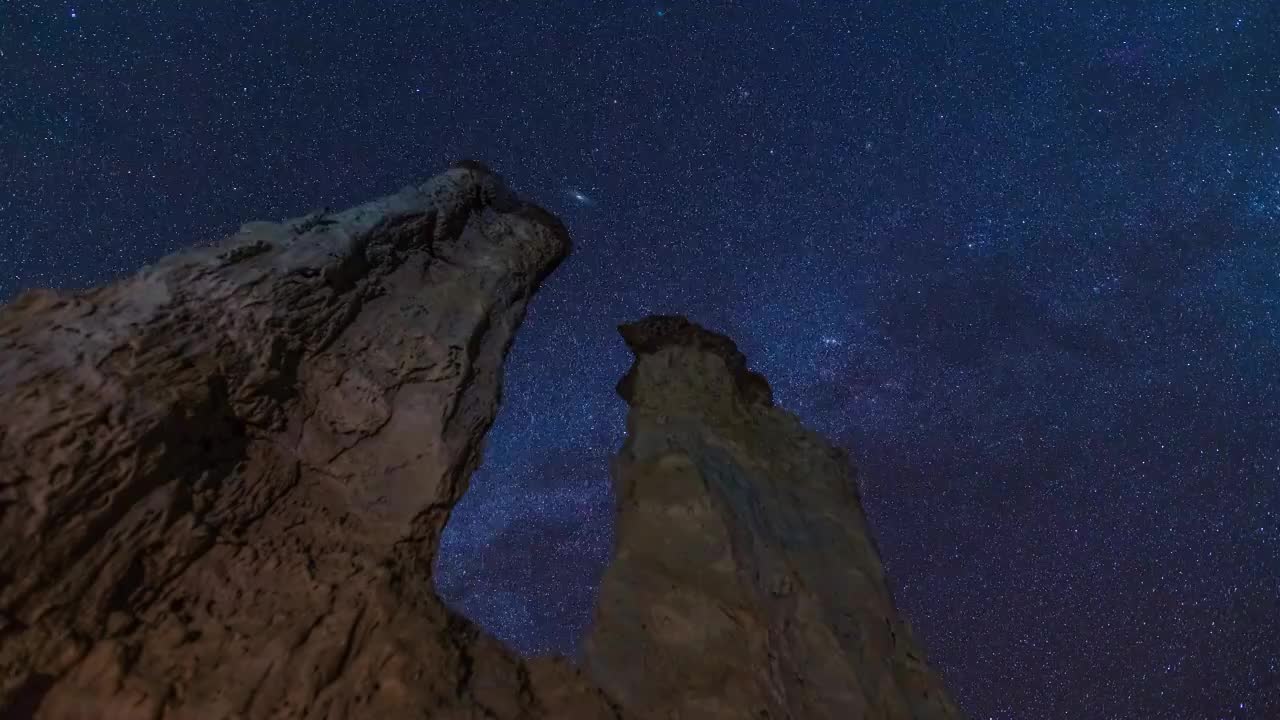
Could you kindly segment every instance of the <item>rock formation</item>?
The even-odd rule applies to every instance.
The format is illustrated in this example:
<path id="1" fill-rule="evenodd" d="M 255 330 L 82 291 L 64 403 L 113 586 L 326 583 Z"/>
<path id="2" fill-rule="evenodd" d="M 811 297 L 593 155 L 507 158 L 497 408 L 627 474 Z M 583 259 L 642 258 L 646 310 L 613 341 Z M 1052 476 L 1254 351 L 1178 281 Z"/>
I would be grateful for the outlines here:
<path id="1" fill-rule="evenodd" d="M 617 555 L 606 576 L 583 672 L 555 659 L 523 660 L 439 601 L 430 576 L 442 529 L 476 466 L 498 402 L 503 360 L 532 292 L 568 251 L 568 233 L 551 215 L 517 200 L 489 170 L 463 162 L 425 184 L 340 213 L 321 212 L 282 223 L 252 223 L 214 246 L 183 251 L 115 284 L 82 293 L 29 292 L 0 310 L 0 718 L 193 719 L 250 718 L 623 719 L 928 720 L 959 717 L 895 612 L 844 456 L 772 404 L 768 382 L 749 370 L 733 342 L 676 318 L 652 318 L 621 329 L 638 359 L 617 389 L 631 406 L 628 440 L 614 466 L 620 503 Z"/>
<path id="2" fill-rule="evenodd" d="M 568 235 L 553 216 L 516 200 L 497 177 L 478 164 L 463 163 L 427 183 L 337 214 L 323 212 L 283 223 L 252 223 L 213 247 L 178 253 L 116 284 L 79 294 L 29 292 L 0 311 L 0 718 L 617 718 L 625 716 L 567 665 L 553 660 L 522 661 L 441 603 L 432 592 L 431 562 L 450 509 L 465 490 L 498 404 L 501 365 L 532 291 L 568 250 Z"/>
<path id="3" fill-rule="evenodd" d="M 938 720 L 961 717 L 895 609 L 845 455 L 773 404 L 767 381 L 751 371 L 733 342 L 676 316 L 656 316 L 619 328 L 637 358 L 617 389 L 630 406 L 626 441 L 612 468 L 617 499 L 616 554 L 604 577 L 593 627 L 584 646 L 588 674 L 625 708 L 644 718 L 847 720 Z"/>

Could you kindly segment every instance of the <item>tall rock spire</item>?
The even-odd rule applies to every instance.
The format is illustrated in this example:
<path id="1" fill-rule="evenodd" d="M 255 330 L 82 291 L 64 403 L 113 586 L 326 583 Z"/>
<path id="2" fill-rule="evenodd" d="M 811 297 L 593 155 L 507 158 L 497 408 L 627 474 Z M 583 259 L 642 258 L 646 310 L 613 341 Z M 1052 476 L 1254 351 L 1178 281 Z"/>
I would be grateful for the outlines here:
<path id="1" fill-rule="evenodd" d="M 626 442 L 613 463 L 617 511 L 615 557 L 604 575 L 596 616 L 584 645 L 588 674 L 626 709 L 646 718 L 845 720 L 942 720 L 962 717 L 895 608 L 845 455 L 773 403 L 767 381 L 748 369 L 734 342 L 677 316 L 653 316 L 619 328 L 636 358 L 617 390 L 630 405 Z"/>

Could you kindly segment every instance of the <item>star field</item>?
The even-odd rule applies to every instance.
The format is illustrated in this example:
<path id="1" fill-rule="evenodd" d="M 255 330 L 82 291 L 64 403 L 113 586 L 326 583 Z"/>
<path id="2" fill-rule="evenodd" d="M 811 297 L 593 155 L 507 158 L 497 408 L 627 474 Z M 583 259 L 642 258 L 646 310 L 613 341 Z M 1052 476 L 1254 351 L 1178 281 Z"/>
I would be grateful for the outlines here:
<path id="1" fill-rule="evenodd" d="M 575 652 L 612 542 L 608 458 L 623 440 L 625 407 L 612 388 L 631 360 L 614 327 L 652 312 L 679 312 L 733 337 L 773 386 L 778 403 L 850 450 L 898 603 L 962 707 L 974 718 L 1280 718 L 1280 42 L 1280 6 L 1272 2 L 963 2 L 647 3 L 277 2 L 239 5 L 187 2 L 60 3 L 13 1 L 0 5 L 0 301 L 31 287 L 77 288 L 112 280 L 193 242 L 216 238 L 252 219 L 278 219 L 361 202 L 431 176 L 455 159 L 478 158 L 567 222 L 576 249 L 536 296 L 508 361 L 503 405 L 478 474 L 447 528 L 436 583 L 449 602 L 524 654 Z"/>

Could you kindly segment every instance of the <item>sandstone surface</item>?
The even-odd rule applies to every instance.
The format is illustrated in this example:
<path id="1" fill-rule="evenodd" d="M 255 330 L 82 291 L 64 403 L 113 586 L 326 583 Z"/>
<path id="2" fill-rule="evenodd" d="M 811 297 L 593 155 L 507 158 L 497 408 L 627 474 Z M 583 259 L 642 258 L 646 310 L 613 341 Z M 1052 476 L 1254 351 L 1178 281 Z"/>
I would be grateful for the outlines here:
<path id="1" fill-rule="evenodd" d="M 322 212 L 280 223 L 254 222 L 216 245 L 177 253 L 122 281 L 84 293 L 28 292 L 0 311 L 0 718 L 617 718 L 625 715 L 563 661 L 520 659 L 435 598 L 430 573 L 442 528 L 475 467 L 498 403 L 503 359 L 535 287 L 569 250 L 568 233 L 552 216 L 515 198 L 498 177 L 477 163 L 461 163 L 428 182 L 341 213 Z"/>
<path id="2" fill-rule="evenodd" d="M 962 717 L 895 608 L 846 455 L 773 404 L 768 382 L 750 370 L 734 342 L 677 316 L 652 316 L 619 328 L 636 359 L 617 389 L 630 406 L 626 440 L 612 467 L 617 504 L 615 555 L 604 576 L 593 626 L 585 642 L 586 669 L 625 709 L 645 718 L 699 718 L 707 720 L 940 720 Z"/>
<path id="3" fill-rule="evenodd" d="M 960 716 L 893 604 L 845 455 L 773 404 L 771 391 L 730 340 L 675 316 L 651 317 L 620 329 L 637 360 L 617 388 L 630 407 L 627 439 L 613 466 L 618 503 L 617 542 L 579 670 L 560 659 L 524 659 L 439 601 L 430 576 L 443 528 L 479 461 L 500 397 L 502 363 L 536 286 L 568 253 L 569 235 L 553 216 L 516 198 L 493 173 L 478 163 L 462 163 L 421 185 L 340 213 L 325 211 L 280 223 L 254 222 L 213 246 L 179 252 L 117 283 L 81 293 L 28 292 L 0 310 L 0 718 L 376 718 L 626 720 L 943 720 Z"/>

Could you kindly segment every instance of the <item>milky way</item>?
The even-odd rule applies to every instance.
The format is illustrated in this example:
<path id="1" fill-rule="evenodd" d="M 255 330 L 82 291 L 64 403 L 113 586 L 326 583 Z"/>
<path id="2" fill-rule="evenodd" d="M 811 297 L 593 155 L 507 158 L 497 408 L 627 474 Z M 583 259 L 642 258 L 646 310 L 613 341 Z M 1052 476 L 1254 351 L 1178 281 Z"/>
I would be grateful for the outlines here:
<path id="1" fill-rule="evenodd" d="M 363 201 L 432 175 L 456 158 L 482 159 L 567 221 L 577 248 L 536 297 L 507 364 L 505 399 L 479 474 L 448 527 L 438 581 L 449 601 L 523 653 L 573 652 L 611 545 L 608 455 L 622 443 L 624 408 L 612 389 L 630 361 L 613 327 L 651 312 L 679 312 L 735 338 L 785 407 L 851 450 L 898 602 L 963 707 L 975 718 L 1280 718 L 1280 330 L 1280 23 L 1275 2 L 851 3 L 728 4 L 490 3 L 277 3 L 233 6 L 214 3 L 6 4 L 0 29 L 0 298 L 33 286 L 78 287 L 110 280 L 191 242 L 230 232 L 248 219 L 277 219 Z"/>

